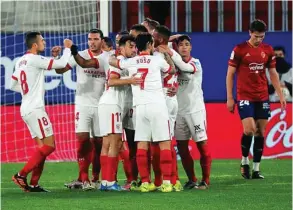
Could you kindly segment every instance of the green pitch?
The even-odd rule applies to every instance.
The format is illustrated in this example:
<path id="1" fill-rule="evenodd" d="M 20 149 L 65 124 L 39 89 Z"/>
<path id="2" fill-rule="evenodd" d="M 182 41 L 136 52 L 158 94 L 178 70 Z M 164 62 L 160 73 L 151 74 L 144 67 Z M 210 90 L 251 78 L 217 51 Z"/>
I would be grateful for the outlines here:
<path id="1" fill-rule="evenodd" d="M 70 181 L 76 178 L 77 170 L 77 163 L 46 163 L 44 173 L 41 179 L 41 185 L 53 192 L 49 193 L 23 193 L 11 180 L 11 176 L 21 168 L 23 164 L 2 164 L 2 180 L 1 192 L 2 196 L 1 209 L 4 210 L 87 210 L 95 209 L 108 210 L 128 210 L 133 209 L 138 210 L 142 209 L 151 210 L 157 209 L 168 210 L 189 210 L 193 209 L 206 210 L 236 210 L 240 209 L 247 210 L 286 210 L 292 209 L 292 164 L 291 160 L 263 160 L 261 167 L 266 180 L 244 180 L 239 173 L 239 161 L 231 160 L 214 160 L 212 168 L 211 185 L 210 189 L 205 191 L 193 190 L 178 192 L 166 193 L 156 192 L 143 194 L 139 192 L 101 192 L 97 191 L 85 192 L 78 190 L 69 190 L 63 187 L 64 182 Z M 182 183 L 186 181 L 184 172 L 179 162 L 179 172 Z M 120 183 L 123 183 L 124 174 L 120 166 L 119 175 Z M 201 172 L 198 161 L 196 161 L 196 169 L 198 178 Z"/>

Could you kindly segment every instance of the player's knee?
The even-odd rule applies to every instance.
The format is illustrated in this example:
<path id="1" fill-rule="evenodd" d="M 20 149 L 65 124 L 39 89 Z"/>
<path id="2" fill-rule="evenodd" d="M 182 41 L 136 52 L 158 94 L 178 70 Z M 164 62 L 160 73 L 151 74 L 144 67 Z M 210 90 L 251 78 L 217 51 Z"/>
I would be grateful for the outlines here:
<path id="1" fill-rule="evenodd" d="M 251 126 L 247 126 L 249 127 L 245 127 L 244 130 L 244 134 L 248 136 L 252 136 L 255 135 L 255 134 L 257 130 L 257 129 Z"/>
<path id="2" fill-rule="evenodd" d="M 264 137 L 265 135 L 265 129 L 259 128 L 258 127 L 255 133 L 255 136 Z"/>

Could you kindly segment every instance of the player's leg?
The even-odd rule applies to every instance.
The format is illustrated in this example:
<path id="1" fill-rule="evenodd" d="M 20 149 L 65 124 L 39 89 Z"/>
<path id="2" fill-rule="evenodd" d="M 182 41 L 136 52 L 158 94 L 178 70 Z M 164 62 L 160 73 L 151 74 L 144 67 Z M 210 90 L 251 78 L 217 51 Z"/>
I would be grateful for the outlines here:
<path id="1" fill-rule="evenodd" d="M 31 157 L 19 173 L 15 174 L 12 179 L 17 185 L 21 187 L 21 189 L 27 192 L 48 192 L 38 185 L 30 187 L 27 183 L 27 178 L 26 180 L 27 175 L 35 169 L 39 167 L 37 178 L 35 177 L 38 181 L 41 175 L 44 162 L 47 156 L 49 156 L 55 149 L 55 144 L 53 132 L 52 125 L 48 116 L 46 112 L 42 109 L 38 109 L 28 115 L 23 117 L 23 118 L 29 129 L 33 138 L 35 139 L 39 146 Z"/>
<path id="2" fill-rule="evenodd" d="M 200 163 L 202 171 L 202 179 L 197 188 L 202 189 L 207 189 L 210 183 L 210 177 L 211 163 L 212 161 L 210 151 L 207 142 L 206 114 L 206 110 L 202 110 L 195 113 L 190 114 L 186 117 L 186 121 L 191 132 L 193 140 L 196 142 L 198 150 L 199 150 L 200 154 Z"/>
<path id="3" fill-rule="evenodd" d="M 253 167 L 252 178 L 255 179 L 263 179 L 264 177 L 265 176 L 261 175 L 260 170 L 259 168 L 263 152 L 264 146 L 264 139 L 266 126 L 268 122 L 268 118 L 270 117 L 270 106 L 269 102 L 257 102 L 255 105 L 255 115 L 257 131 L 254 138 L 253 153 Z"/>
<path id="4" fill-rule="evenodd" d="M 122 160 L 124 172 L 127 180 L 126 181 L 125 185 L 122 187 L 125 189 L 130 189 L 131 187 L 131 183 L 135 181 L 136 181 L 133 177 L 132 170 L 132 166 L 131 164 L 129 151 L 128 146 L 126 140 L 123 136 L 122 138 L 122 142 L 121 147 L 119 154 L 119 155 Z"/>
<path id="5" fill-rule="evenodd" d="M 194 165 L 194 161 L 190 153 L 189 148 L 189 140 L 191 137 L 191 133 L 189 128 L 186 122 L 186 116 L 178 115 L 176 120 L 175 131 L 175 137 L 177 141 L 177 144 L 178 152 L 181 158 L 182 165 L 188 178 L 188 181 L 184 184 L 184 189 L 191 189 L 195 187 L 196 185 L 197 179 L 195 175 Z"/>
<path id="6" fill-rule="evenodd" d="M 256 126 L 254 118 L 254 103 L 246 100 L 242 100 L 238 101 L 238 110 L 240 117 L 242 121 L 243 129 L 243 134 L 241 140 L 241 144 L 242 158 L 240 168 L 242 177 L 246 179 L 250 179 L 251 174 L 250 176 L 249 155 L 249 151 L 251 146 L 253 135 L 255 134 L 256 130 Z"/>
<path id="7" fill-rule="evenodd" d="M 152 141 L 154 142 L 158 142 L 160 149 L 160 166 L 163 179 L 160 189 L 163 192 L 170 192 L 174 189 L 171 183 L 172 167 L 172 161 L 171 142 L 170 125 L 169 121 L 169 117 L 167 109 L 167 106 L 164 104 L 160 105 L 150 104 L 148 105 L 147 105 L 149 112 L 149 117 L 148 117 L 151 124 L 152 132 Z"/>
<path id="8" fill-rule="evenodd" d="M 158 143 L 157 142 L 153 142 L 149 145 L 151 146 L 150 152 L 151 150 L 151 163 L 154 174 L 154 183 L 156 187 L 158 187 L 162 185 L 162 176 L 160 164 L 160 148 Z"/>
<path id="9" fill-rule="evenodd" d="M 136 158 L 138 169 L 142 184 L 141 184 L 140 188 L 141 192 L 148 192 L 152 191 L 156 189 L 154 185 L 152 184 L 151 183 L 150 176 L 150 172 L 148 168 L 149 160 L 148 162 L 148 157 L 149 143 L 151 139 L 151 126 L 149 122 L 146 117 L 147 112 L 146 105 L 138 105 L 136 108 L 136 127 L 135 138 L 135 142 L 137 142 L 137 149 Z"/>

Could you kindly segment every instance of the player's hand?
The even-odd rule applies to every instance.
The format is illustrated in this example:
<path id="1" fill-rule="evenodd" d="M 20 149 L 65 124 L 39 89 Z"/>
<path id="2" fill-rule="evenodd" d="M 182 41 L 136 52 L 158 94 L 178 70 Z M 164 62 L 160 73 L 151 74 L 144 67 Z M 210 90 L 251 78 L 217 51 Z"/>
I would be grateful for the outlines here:
<path id="1" fill-rule="evenodd" d="M 168 88 L 167 93 L 168 96 L 171 97 L 175 96 L 177 94 L 178 88 L 174 86 L 170 88 Z"/>
<path id="2" fill-rule="evenodd" d="M 283 95 L 283 93 L 280 98 L 281 111 L 282 110 L 283 112 L 286 108 L 286 101 Z"/>
<path id="3" fill-rule="evenodd" d="M 130 79 L 131 80 L 131 84 L 134 85 L 140 85 L 143 81 L 144 80 L 140 77 L 136 77 L 134 74 Z"/>
<path id="4" fill-rule="evenodd" d="M 62 48 L 60 47 L 62 46 L 54 46 L 53 48 L 52 46 L 51 53 L 52 57 L 54 57 L 54 58 L 59 56 L 60 53 Z"/>
<path id="5" fill-rule="evenodd" d="M 72 40 L 68 39 L 64 39 L 64 48 L 71 48 L 71 47 L 73 44 Z"/>
<path id="6" fill-rule="evenodd" d="M 227 102 L 227 108 L 229 112 L 234 113 L 235 106 L 235 102 L 233 98 L 232 99 L 228 99 Z"/>

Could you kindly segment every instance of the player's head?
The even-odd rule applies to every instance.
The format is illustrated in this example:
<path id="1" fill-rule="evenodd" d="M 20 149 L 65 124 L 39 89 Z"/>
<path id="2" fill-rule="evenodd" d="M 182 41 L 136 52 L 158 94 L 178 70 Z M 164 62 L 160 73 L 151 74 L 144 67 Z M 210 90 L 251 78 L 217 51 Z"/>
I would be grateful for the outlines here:
<path id="1" fill-rule="evenodd" d="M 118 32 L 115 38 L 116 49 L 120 48 L 119 47 L 119 41 L 121 38 L 121 37 L 129 35 L 129 32 L 127 31 L 120 31 L 122 32 Z"/>
<path id="2" fill-rule="evenodd" d="M 133 36 L 129 35 L 125 36 L 123 36 L 119 41 L 119 45 L 120 53 L 124 56 L 128 58 L 133 57 L 136 55 L 136 49 L 135 38 Z"/>
<path id="3" fill-rule="evenodd" d="M 89 49 L 93 52 L 97 52 L 101 50 L 102 46 L 103 33 L 100 29 L 91 29 L 88 34 L 88 43 Z"/>
<path id="4" fill-rule="evenodd" d="M 159 22 L 156 21 L 149 18 L 147 18 L 142 22 L 142 26 L 143 24 L 147 29 L 150 34 L 152 34 L 155 28 L 160 25 Z"/>
<path id="5" fill-rule="evenodd" d="M 25 41 L 26 45 L 28 49 L 29 50 L 33 49 L 37 51 L 37 53 L 39 53 L 44 52 L 46 43 L 40 32 L 35 31 L 31 31 L 26 34 Z"/>
<path id="6" fill-rule="evenodd" d="M 167 27 L 163 25 L 159 25 L 161 26 L 157 26 L 154 31 L 153 34 L 155 45 L 155 47 L 160 46 L 158 45 L 164 44 L 164 45 L 168 44 L 169 39 L 171 35 L 171 33 L 168 27 Z"/>
<path id="7" fill-rule="evenodd" d="M 136 38 L 138 34 L 145 32 L 148 32 L 147 28 L 144 26 L 140 24 L 136 24 L 132 26 L 130 30 L 130 35 L 134 36 Z"/>
<path id="8" fill-rule="evenodd" d="M 274 52 L 276 57 L 280 57 L 284 58 L 286 53 L 285 48 L 281 46 L 275 46 L 274 48 Z"/>
<path id="9" fill-rule="evenodd" d="M 136 38 L 135 43 L 136 41 L 136 46 L 139 52 L 146 51 L 147 51 L 151 54 L 153 54 L 154 50 L 154 41 L 152 35 L 148 33 L 143 33 L 139 34 Z"/>
<path id="10" fill-rule="evenodd" d="M 102 40 L 102 50 L 108 52 L 112 50 L 113 50 L 113 46 L 114 46 L 112 39 L 108 37 L 104 37 Z"/>
<path id="11" fill-rule="evenodd" d="M 187 35 L 183 35 L 179 37 L 178 37 L 176 41 L 178 49 L 178 53 L 183 57 L 190 57 L 191 49 L 192 51 L 191 38 Z"/>
<path id="12" fill-rule="evenodd" d="M 267 27 L 264 21 L 257 19 L 258 20 L 254 20 L 250 25 L 249 32 L 251 38 L 250 39 L 251 43 L 255 46 L 257 46 L 261 44 L 265 36 L 265 33 L 267 29 Z"/>

